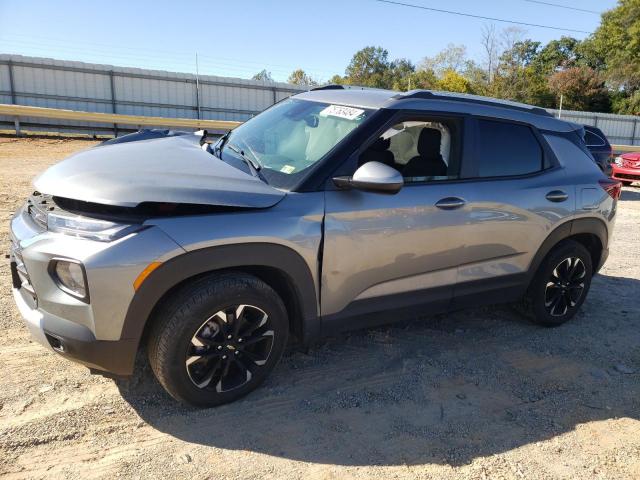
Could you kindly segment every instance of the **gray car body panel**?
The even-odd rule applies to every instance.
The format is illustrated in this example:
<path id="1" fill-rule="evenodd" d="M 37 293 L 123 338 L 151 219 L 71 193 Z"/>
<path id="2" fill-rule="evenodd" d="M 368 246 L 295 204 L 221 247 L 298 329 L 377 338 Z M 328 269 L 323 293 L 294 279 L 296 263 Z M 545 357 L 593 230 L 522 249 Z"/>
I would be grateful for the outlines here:
<path id="1" fill-rule="evenodd" d="M 552 230 L 573 215 L 576 194 L 571 193 L 569 199 L 562 203 L 551 203 L 544 198 L 549 190 L 566 188 L 565 171 L 558 169 L 531 178 L 488 180 L 473 182 L 446 182 L 439 184 L 406 186 L 396 195 L 389 197 L 357 191 L 327 192 L 325 240 L 322 294 L 322 314 L 333 314 L 342 310 L 352 301 L 438 287 L 450 286 L 447 297 L 453 295 L 455 284 L 490 278 L 525 273 L 539 247 Z M 467 203 L 457 210 L 441 210 L 434 206 L 438 200 L 452 196 L 464 199 Z M 339 253 L 349 251 L 348 257 Z"/>
<path id="2" fill-rule="evenodd" d="M 188 252 L 228 245 L 249 244 L 270 244 L 283 246 L 300 256 L 306 263 L 316 286 L 316 294 L 319 298 L 318 260 L 321 241 L 324 210 L 324 192 L 311 192 L 309 193 L 288 193 L 282 201 L 271 208 L 262 210 L 249 210 L 209 215 L 151 219 L 147 222 L 158 227 Z M 283 270 L 287 271 L 287 265 L 280 265 Z"/>
<path id="3" fill-rule="evenodd" d="M 183 249 L 158 228 L 149 228 L 110 243 L 94 241 L 43 231 L 35 226 L 24 209 L 20 209 L 12 219 L 11 228 L 14 238 L 22 250 L 22 256 L 33 286 L 38 295 L 38 308 L 48 316 L 63 318 L 85 327 L 99 340 L 120 340 L 128 306 L 135 294 L 133 284 L 138 275 L 153 261 L 164 261 L 184 253 Z M 63 292 L 56 284 L 49 272 L 49 266 L 52 259 L 74 259 L 83 263 L 91 290 L 101 293 L 91 296 L 91 303 L 86 303 Z"/>
<path id="4" fill-rule="evenodd" d="M 200 137 L 195 135 L 186 135 L 101 146 L 77 153 L 48 169 L 33 182 L 36 190 L 57 196 L 95 203 L 128 207 L 134 207 L 144 202 L 179 203 L 248 208 L 264 208 L 271 207 L 283 198 L 285 193 L 266 184 L 261 180 L 222 161 L 202 149 L 199 144 Z"/>
<path id="5" fill-rule="evenodd" d="M 558 163 L 547 170 L 526 176 L 441 181 L 406 185 L 395 195 L 332 188 L 303 192 L 283 192 L 201 150 L 197 136 L 182 136 L 104 146 L 76 154 L 45 172 L 34 182 L 37 189 L 46 194 L 130 208 L 145 202 L 180 203 L 240 208 L 207 214 L 145 219 L 144 229 L 113 242 L 98 242 L 39 230 L 23 208 L 13 218 L 11 228 L 39 297 L 35 306 L 19 288 L 14 291 L 20 309 L 35 337 L 46 344 L 42 332 L 70 332 L 87 365 L 121 374 L 130 374 L 137 345 L 154 308 L 175 285 L 196 275 L 219 269 L 262 267 L 283 272 L 293 285 L 301 319 L 304 343 L 310 343 L 329 327 L 348 328 L 359 324 L 345 318 L 355 313 L 367 315 L 388 307 L 433 304 L 432 312 L 458 306 L 460 299 L 475 294 L 495 300 L 511 300 L 521 294 L 546 253 L 561 239 L 580 232 L 597 235 L 606 253 L 615 217 L 616 202 L 597 184 L 604 177 L 586 153 L 568 139 L 577 125 L 526 111 L 527 106 L 473 99 L 467 102 L 441 95 L 427 99 L 378 90 L 323 90 L 297 95 L 301 99 L 371 108 L 495 118 L 526 123 L 538 129 Z M 46 269 L 53 257 L 74 258 L 85 265 L 92 303 L 83 303 L 59 290 Z M 151 262 L 162 263 L 135 292 L 133 282 Z M 465 200 L 462 208 L 438 209 L 435 203 L 450 196 Z M 545 195 L 558 189 L 568 194 L 564 202 L 551 202 Z M 120 348 L 123 353 L 115 364 L 111 352 Z M 96 344 L 95 353 L 86 353 L 88 340 Z M 473 162 L 473 156 L 463 156 L 463 162 Z M 484 295 L 493 288 L 499 296 Z M 334 163 L 347 162 L 348 158 L 336 158 Z"/>

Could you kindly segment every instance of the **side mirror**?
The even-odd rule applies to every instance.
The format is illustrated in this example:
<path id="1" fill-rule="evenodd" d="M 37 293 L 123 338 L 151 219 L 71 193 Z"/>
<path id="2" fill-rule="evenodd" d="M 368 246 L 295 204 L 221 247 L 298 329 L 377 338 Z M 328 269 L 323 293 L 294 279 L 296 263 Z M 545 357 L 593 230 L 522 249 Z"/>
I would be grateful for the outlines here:
<path id="1" fill-rule="evenodd" d="M 404 183 L 402 175 L 395 169 L 389 166 L 379 162 L 372 161 L 364 164 L 358 168 L 352 177 L 345 176 L 341 177 L 334 177 L 333 181 L 336 186 L 342 189 L 355 189 L 377 193 L 395 194 L 403 187 Z"/>

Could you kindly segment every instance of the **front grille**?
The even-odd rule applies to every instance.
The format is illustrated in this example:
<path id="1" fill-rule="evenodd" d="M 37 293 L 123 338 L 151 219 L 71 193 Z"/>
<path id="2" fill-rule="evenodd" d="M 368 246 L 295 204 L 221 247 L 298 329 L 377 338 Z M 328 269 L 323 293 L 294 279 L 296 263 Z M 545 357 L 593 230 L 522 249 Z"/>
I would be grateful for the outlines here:
<path id="1" fill-rule="evenodd" d="M 640 181 L 640 174 L 636 175 L 620 173 L 615 172 L 615 178 L 620 179 L 631 180 Z"/>
<path id="2" fill-rule="evenodd" d="M 19 289 L 22 288 L 27 292 L 35 299 L 37 298 L 34 290 L 22 256 L 21 249 L 17 243 L 12 240 L 10 245 L 11 249 L 11 264 L 12 278 L 14 287 Z"/>
<path id="3" fill-rule="evenodd" d="M 27 201 L 27 211 L 30 217 L 34 222 L 37 225 L 43 229 L 47 230 L 47 221 L 48 211 L 51 211 L 55 209 L 55 205 L 50 195 L 43 195 L 38 192 L 35 192 Z"/>

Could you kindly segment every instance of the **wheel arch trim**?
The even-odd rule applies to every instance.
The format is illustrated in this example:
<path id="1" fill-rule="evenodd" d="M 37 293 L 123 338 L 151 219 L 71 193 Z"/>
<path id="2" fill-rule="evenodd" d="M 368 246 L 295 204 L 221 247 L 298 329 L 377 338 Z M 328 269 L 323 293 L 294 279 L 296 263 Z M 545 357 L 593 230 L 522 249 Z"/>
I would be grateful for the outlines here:
<path id="1" fill-rule="evenodd" d="M 267 243 L 251 243 L 247 244 L 215 246 L 188 252 L 168 260 L 150 274 L 138 289 L 131 302 L 126 314 L 121 335 L 121 339 L 134 339 L 139 342 L 154 309 L 172 288 L 188 279 L 205 273 L 236 268 L 265 267 L 278 270 L 291 280 L 291 284 L 295 290 L 301 315 L 301 339 L 303 343 L 309 343 L 318 336 L 320 329 L 320 321 L 315 283 L 309 267 L 303 258 L 291 248 L 280 245 Z"/>
<path id="2" fill-rule="evenodd" d="M 528 282 L 530 282 L 544 259 L 551 250 L 561 241 L 576 235 L 583 234 L 588 234 L 595 235 L 600 241 L 602 247 L 602 251 L 600 265 L 593 265 L 594 274 L 603 264 L 608 249 L 608 228 L 603 220 L 596 218 L 580 218 L 567 221 L 554 229 L 546 238 L 536 253 L 530 265 L 528 272 Z"/>

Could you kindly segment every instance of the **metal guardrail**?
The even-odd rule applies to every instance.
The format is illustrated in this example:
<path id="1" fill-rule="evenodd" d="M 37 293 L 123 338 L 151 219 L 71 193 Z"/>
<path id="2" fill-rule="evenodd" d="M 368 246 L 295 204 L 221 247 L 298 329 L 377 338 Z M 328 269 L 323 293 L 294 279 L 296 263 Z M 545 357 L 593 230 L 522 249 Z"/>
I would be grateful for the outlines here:
<path id="1" fill-rule="evenodd" d="M 17 136 L 20 134 L 20 118 L 30 117 L 78 121 L 124 125 L 178 127 L 198 129 L 221 130 L 225 131 L 233 129 L 243 122 L 230 121 L 195 119 L 160 117 L 106 113 L 87 112 L 19 105 L 0 104 L 0 115 L 13 117 Z"/>
<path id="2" fill-rule="evenodd" d="M 14 117 L 15 121 L 16 134 L 20 135 L 19 117 L 31 117 L 104 123 L 141 126 L 166 126 L 200 129 L 219 130 L 228 131 L 238 126 L 243 122 L 230 121 L 176 118 L 118 114 L 108 113 L 88 112 L 18 105 L 0 104 L 0 115 Z M 613 152 L 640 152 L 640 145 L 612 145 Z"/>
<path id="3" fill-rule="evenodd" d="M 640 145 L 623 145 L 611 144 L 612 148 L 614 152 L 620 152 L 624 153 L 635 152 L 640 152 Z"/>

